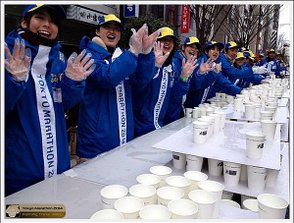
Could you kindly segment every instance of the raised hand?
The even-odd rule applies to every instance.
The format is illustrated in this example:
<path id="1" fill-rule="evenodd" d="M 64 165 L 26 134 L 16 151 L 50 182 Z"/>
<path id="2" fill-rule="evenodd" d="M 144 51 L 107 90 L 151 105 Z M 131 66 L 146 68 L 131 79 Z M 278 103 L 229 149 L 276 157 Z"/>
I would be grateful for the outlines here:
<path id="1" fill-rule="evenodd" d="M 182 60 L 182 69 L 181 76 L 182 76 L 187 79 L 192 73 L 194 70 L 198 65 L 196 63 L 196 58 L 197 60 L 196 56 L 190 56 L 185 63 L 185 59 Z"/>
<path id="2" fill-rule="evenodd" d="M 143 36 L 143 54 L 149 54 L 154 46 L 154 45 L 156 41 L 158 36 L 160 35 L 161 29 L 159 29 L 148 36 L 148 27 L 146 24 L 146 28 Z"/>
<path id="3" fill-rule="evenodd" d="M 21 41 L 17 38 L 16 37 L 14 47 L 12 55 L 6 43 L 5 44 L 5 54 L 7 59 L 5 59 L 5 68 L 12 76 L 14 80 L 18 82 L 25 81 L 27 78 L 29 73 L 30 67 L 31 53 L 30 49 L 25 49 L 25 43 L 23 39 L 21 39 Z"/>
<path id="4" fill-rule="evenodd" d="M 85 50 L 78 55 L 74 52 L 71 54 L 68 60 L 67 67 L 65 71 L 66 76 L 71 79 L 77 81 L 81 81 L 86 79 L 94 70 L 96 66 L 94 63 L 94 59 L 90 59 L 91 55 L 89 52 L 86 56 L 84 56 L 85 52 Z"/>
<path id="5" fill-rule="evenodd" d="M 199 68 L 200 74 L 203 74 L 211 70 L 212 70 L 213 65 L 214 61 L 213 60 L 209 58 L 204 64 L 204 59 L 201 60 L 201 63 Z"/>
<path id="6" fill-rule="evenodd" d="M 159 41 L 160 42 L 155 42 L 154 48 L 155 60 L 155 66 L 159 68 L 162 67 L 162 66 L 168 57 L 170 53 L 171 52 L 167 52 L 167 53 L 163 55 L 163 46 L 164 44 Z"/>
<path id="7" fill-rule="evenodd" d="M 137 54 L 142 53 L 143 47 L 143 36 L 146 31 L 145 32 L 147 24 L 144 24 L 136 33 L 136 30 L 132 28 L 131 30 L 133 33 L 129 40 L 129 43 L 130 51 L 136 55 L 139 55 Z"/>

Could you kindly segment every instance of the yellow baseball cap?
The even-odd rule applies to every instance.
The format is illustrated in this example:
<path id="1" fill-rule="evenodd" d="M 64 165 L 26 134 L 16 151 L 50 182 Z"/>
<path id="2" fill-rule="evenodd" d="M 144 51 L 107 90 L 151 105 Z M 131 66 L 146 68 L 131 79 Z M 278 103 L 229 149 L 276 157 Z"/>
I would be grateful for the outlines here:
<path id="1" fill-rule="evenodd" d="M 116 24 L 121 28 L 119 29 L 124 30 L 124 28 L 122 24 L 120 19 L 113 14 L 107 14 L 109 15 L 104 15 L 99 17 L 98 22 L 98 27 L 100 27 L 100 26 L 111 22 Z"/>
<path id="2" fill-rule="evenodd" d="M 177 38 L 174 34 L 174 32 L 171 28 L 167 27 L 162 27 L 161 30 L 160 36 L 156 39 L 161 39 L 165 37 L 171 37 L 175 39 L 176 41 L 177 39 Z"/>
<path id="3" fill-rule="evenodd" d="M 236 58 L 234 59 L 241 59 L 241 58 L 245 59 L 244 53 L 242 52 L 238 52 Z"/>
<path id="4" fill-rule="evenodd" d="M 63 7 L 64 6 L 59 5 L 55 5 L 39 4 L 34 4 L 30 5 L 26 5 L 23 11 L 22 15 L 24 18 L 28 15 L 37 10 L 41 8 L 45 8 L 50 11 L 50 16 L 54 18 L 59 21 L 60 20 L 64 20 L 66 17 L 66 13 Z"/>
<path id="5" fill-rule="evenodd" d="M 225 49 L 238 48 L 239 48 L 238 44 L 233 41 L 229 41 L 229 42 L 225 44 Z"/>

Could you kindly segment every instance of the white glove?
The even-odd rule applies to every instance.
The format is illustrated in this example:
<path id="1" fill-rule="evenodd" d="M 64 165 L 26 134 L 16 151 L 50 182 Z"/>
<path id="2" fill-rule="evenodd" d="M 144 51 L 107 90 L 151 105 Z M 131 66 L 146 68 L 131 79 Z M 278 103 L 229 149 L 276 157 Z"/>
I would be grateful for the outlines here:
<path id="1" fill-rule="evenodd" d="M 89 53 L 85 56 L 84 57 L 85 51 L 84 49 L 78 56 L 77 53 L 73 52 L 70 56 L 68 60 L 67 67 L 65 71 L 66 76 L 71 79 L 75 81 L 81 81 L 86 79 L 95 69 L 96 65 L 94 63 L 93 65 L 94 61 L 95 60 L 91 59 L 90 60 L 91 54 Z"/>
<path id="2" fill-rule="evenodd" d="M 165 54 L 163 54 L 163 46 L 164 44 L 159 41 L 157 42 L 155 42 L 154 48 L 155 62 L 155 66 L 159 68 L 161 68 L 164 63 L 170 54 L 170 52 L 168 52 Z"/>
<path id="3" fill-rule="evenodd" d="M 155 42 L 157 41 L 157 37 L 160 35 L 161 31 L 161 29 L 159 29 L 151 34 L 151 35 L 148 36 L 148 27 L 146 24 L 146 26 L 143 38 L 143 54 L 149 54 L 154 46 Z"/>
<path id="4" fill-rule="evenodd" d="M 25 49 L 25 43 L 23 39 L 21 39 L 21 44 L 19 39 L 17 38 L 16 37 L 13 52 L 12 56 L 6 42 L 5 45 L 5 54 L 7 58 L 6 60 L 5 58 L 5 69 L 11 74 L 13 79 L 18 82 L 27 81 L 30 68 L 31 53 L 31 49 Z"/>
<path id="5" fill-rule="evenodd" d="M 146 32 L 145 30 L 147 25 L 145 23 L 138 31 L 137 33 L 136 30 L 132 28 L 131 30 L 133 33 L 129 40 L 129 43 L 130 51 L 136 55 L 137 57 L 139 53 L 142 53 L 143 47 L 143 41 L 142 41 L 144 33 Z"/>
<path id="6" fill-rule="evenodd" d="M 254 73 L 257 74 L 263 74 L 268 73 L 268 69 L 264 66 L 260 66 L 262 67 L 254 67 L 252 68 Z"/>

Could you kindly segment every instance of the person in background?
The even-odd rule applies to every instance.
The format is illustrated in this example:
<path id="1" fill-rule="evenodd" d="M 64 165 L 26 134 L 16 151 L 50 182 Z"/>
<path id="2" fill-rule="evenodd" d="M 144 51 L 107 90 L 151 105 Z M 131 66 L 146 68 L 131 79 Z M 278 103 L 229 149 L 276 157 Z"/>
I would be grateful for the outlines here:
<path id="1" fill-rule="evenodd" d="M 153 78 L 149 84 L 141 88 L 137 88 L 133 89 L 133 94 L 135 125 L 136 136 L 139 136 L 160 128 L 165 124 L 165 119 L 169 105 L 172 103 L 181 101 L 183 96 L 187 93 L 189 86 L 189 77 L 195 68 L 194 56 L 182 63 L 183 69 L 176 69 L 172 61 L 175 51 L 175 46 L 177 39 L 172 29 L 168 27 L 162 27 L 160 36 L 157 39 L 154 50 L 155 58 L 155 68 L 154 72 L 150 74 Z"/>
<path id="2" fill-rule="evenodd" d="M 269 72 L 275 75 L 276 78 L 281 78 L 281 70 L 279 62 L 275 59 L 276 53 L 274 49 L 270 49 L 268 52 L 268 55 L 264 59 L 260 61 L 260 66 L 265 65 Z"/>
<path id="3" fill-rule="evenodd" d="M 215 92 L 221 92 L 235 96 L 236 94 L 240 93 L 241 89 L 230 82 L 222 73 L 222 65 L 219 59 L 220 52 L 223 47 L 223 44 L 215 41 L 207 41 L 204 48 L 204 54 L 197 59 L 197 64 L 200 64 L 199 67 L 203 67 L 203 70 L 199 68 L 199 73 L 203 75 L 199 85 L 197 78 L 193 78 L 196 83 L 195 84 L 191 82 L 191 87 L 187 96 L 187 99 L 184 107 L 193 108 L 205 102 L 209 99 L 215 96 Z M 204 67 L 201 63 L 206 65 Z M 201 73 L 204 72 L 204 74 Z"/>
<path id="4" fill-rule="evenodd" d="M 175 69 L 178 74 L 182 72 L 185 73 L 185 69 L 187 69 L 186 60 L 187 62 L 190 58 L 193 62 L 195 62 L 198 56 L 201 49 L 201 45 L 197 37 L 193 36 L 186 38 L 183 43 L 180 50 L 177 50 L 173 58 L 173 64 Z M 178 100 L 174 100 L 173 103 L 169 103 L 165 118 L 164 123 L 167 124 L 176 120 L 184 116 L 184 103 L 186 99 L 186 95 L 185 93 L 181 99 L 179 96 Z M 192 76 L 192 75 L 190 75 L 188 81 L 189 83 Z M 194 69 L 190 71 L 194 72 L 196 70 Z M 178 97 L 173 97 L 176 98 Z"/>
<path id="5" fill-rule="evenodd" d="M 241 69 L 243 70 L 238 69 L 233 66 L 233 63 L 237 55 L 239 47 L 235 42 L 231 41 L 225 44 L 224 53 L 221 53 L 220 57 L 220 61 L 222 64 L 222 69 L 223 75 L 229 79 L 233 84 L 237 79 L 252 78 L 253 74 L 250 70 L 246 69 Z"/>
<path id="6" fill-rule="evenodd" d="M 61 173 L 70 168 L 70 159 L 64 114 L 64 110 L 74 105 L 82 98 L 87 76 L 93 71 L 91 55 L 84 52 L 78 55 L 73 52 L 68 61 L 60 51 L 61 46 L 56 39 L 60 30 L 60 23 L 66 16 L 63 6 L 40 4 L 38 5 L 27 5 L 24 9 L 20 26 L 8 34 L 5 41 L 5 157 L 5 196 L 9 195 L 45 179 Z"/>
<path id="7" fill-rule="evenodd" d="M 278 50 L 276 57 L 276 59 L 280 66 L 281 76 L 282 78 L 286 76 L 285 75 L 287 70 L 287 68 L 283 59 L 283 56 L 281 52 L 279 51 Z"/>
<path id="8" fill-rule="evenodd" d="M 154 55 L 152 49 L 159 34 L 159 30 L 148 36 L 148 27 L 145 23 L 137 32 L 132 28 L 133 35 L 130 37 L 129 44 L 130 48 L 126 50 L 121 49 L 118 45 L 124 28 L 120 19 L 113 14 L 108 14 L 99 18 L 96 35 L 92 40 L 86 36 L 83 37 L 80 44 L 80 48 L 92 54 L 96 68 L 94 72 L 88 77 L 85 90 L 84 97 L 80 105 L 77 133 L 77 155 L 79 158 L 78 162 L 82 162 L 88 159 L 110 150 L 118 146 L 123 145 L 134 138 L 134 122 L 132 106 L 132 88 L 144 88 L 151 80 L 154 67 Z"/>

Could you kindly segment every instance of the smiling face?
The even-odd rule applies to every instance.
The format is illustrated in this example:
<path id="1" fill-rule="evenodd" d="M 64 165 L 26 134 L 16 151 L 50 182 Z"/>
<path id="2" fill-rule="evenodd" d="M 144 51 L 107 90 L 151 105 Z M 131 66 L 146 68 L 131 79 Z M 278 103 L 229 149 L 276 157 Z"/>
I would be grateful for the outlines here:
<path id="1" fill-rule="evenodd" d="M 206 51 L 208 57 L 215 61 L 216 61 L 219 56 L 220 52 L 220 51 L 219 47 L 215 45 L 216 46 L 213 46 L 207 50 Z"/>
<path id="2" fill-rule="evenodd" d="M 162 44 L 163 42 L 163 53 L 166 54 L 167 52 L 171 52 L 173 49 L 175 45 L 175 42 L 173 38 L 171 37 L 165 37 L 159 40 Z"/>
<path id="3" fill-rule="evenodd" d="M 227 49 L 227 54 L 231 59 L 235 59 L 237 55 L 238 51 L 238 48 L 236 47 L 231 48 Z"/>
<path id="4" fill-rule="evenodd" d="M 198 49 L 196 44 L 195 43 L 193 44 L 183 46 L 183 48 L 182 48 L 184 55 L 185 53 L 186 58 L 188 58 L 192 56 L 194 56 L 198 57 L 199 49 Z"/>
<path id="5" fill-rule="evenodd" d="M 42 37 L 52 40 L 56 39 L 58 34 L 58 26 L 53 22 L 51 17 L 47 9 L 43 8 L 42 8 L 32 15 L 31 19 L 29 21 L 25 20 L 22 20 L 21 24 L 22 28 L 26 28 L 30 30 L 32 32 L 37 34 Z"/>
<path id="6" fill-rule="evenodd" d="M 103 25 L 98 29 L 96 31 L 96 35 L 100 37 L 103 41 L 107 47 L 116 47 L 116 46 L 121 38 L 121 30 L 119 26 L 117 24 L 113 23 L 107 23 Z"/>

